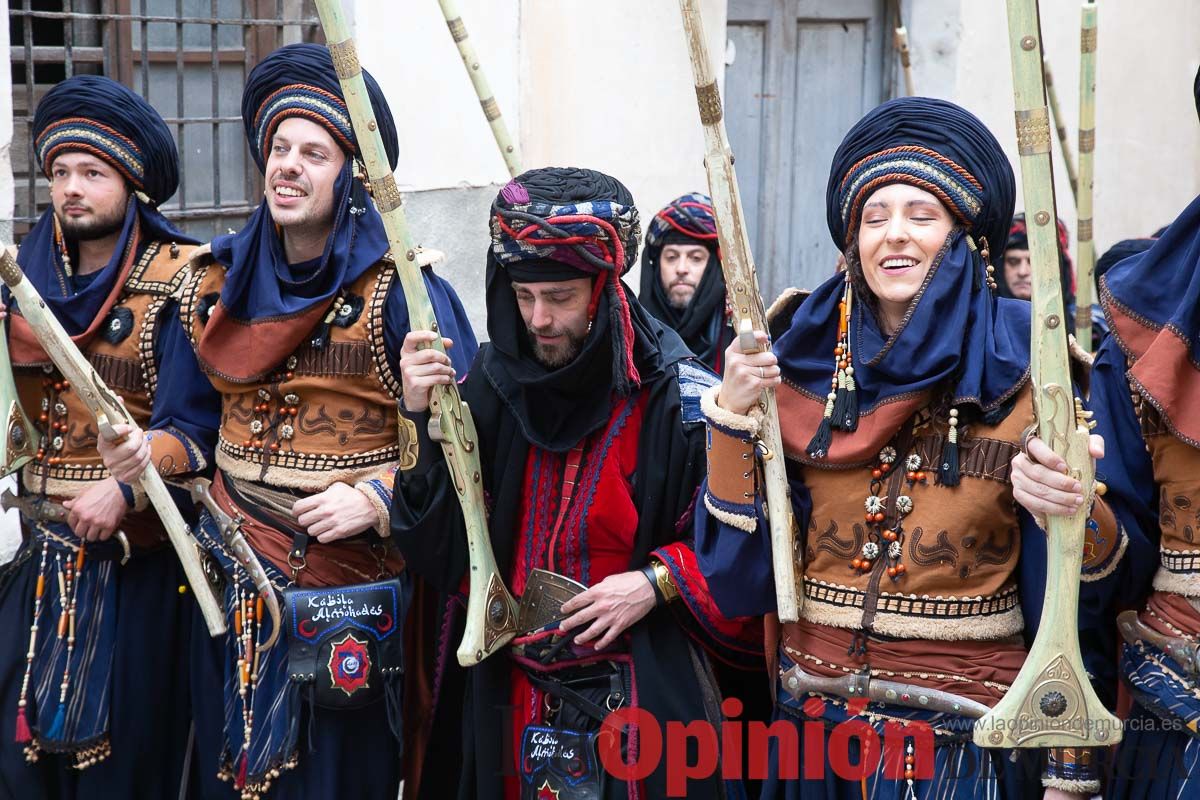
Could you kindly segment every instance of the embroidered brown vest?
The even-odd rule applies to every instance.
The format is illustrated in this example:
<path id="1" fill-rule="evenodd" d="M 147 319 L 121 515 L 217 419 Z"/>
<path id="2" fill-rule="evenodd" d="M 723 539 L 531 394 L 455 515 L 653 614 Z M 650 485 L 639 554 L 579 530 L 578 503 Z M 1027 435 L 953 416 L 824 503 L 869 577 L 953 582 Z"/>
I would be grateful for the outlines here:
<path id="1" fill-rule="evenodd" d="M 378 476 L 391 466 L 415 459 L 416 441 L 399 423 L 396 407 L 403 388 L 385 358 L 383 307 L 396 272 L 390 259 L 381 260 L 345 289 L 344 303 L 334 318 L 329 342 L 318 350 L 308 340 L 267 379 L 248 383 L 237 383 L 210 367 L 203 367 L 223 400 L 216 460 L 218 468 L 234 478 L 310 492 L 321 492 L 336 482 L 354 483 Z M 225 280 L 225 267 L 213 261 L 206 247 L 193 256 L 193 278 L 182 294 L 181 315 L 195 348 Z"/>
<path id="2" fill-rule="evenodd" d="M 883 529 L 894 528 L 897 505 L 912 507 L 902 519 L 902 536 L 898 542 L 872 540 L 866 518 L 872 467 L 841 470 L 804 469 L 804 479 L 812 494 L 813 507 L 805 551 L 805 597 L 801 613 L 809 621 L 841 628 L 866 628 L 888 636 L 927 639 L 995 639 L 1021 632 L 1023 625 L 1014 573 L 1022 544 L 1010 483 L 1010 462 L 1019 450 L 1021 433 L 1033 420 L 1030 389 L 1025 388 L 1016 396 L 1014 409 L 997 427 L 978 423 L 960 427 L 960 485 L 953 488 L 936 485 L 935 477 L 949 423 L 923 410 L 914 417 L 911 448 L 901 451 L 882 477 L 881 497 L 886 514 Z M 893 580 L 880 553 L 887 547 L 897 548 L 905 571 Z M 856 560 L 869 565 L 860 570 L 851 565 Z M 912 482 L 910 472 L 925 477 Z M 864 551 L 873 558 L 863 562 Z"/>
<path id="3" fill-rule="evenodd" d="M 1200 451 L 1182 441 L 1171 433 L 1156 410 L 1134 389 L 1132 395 L 1135 410 L 1141 423 L 1142 434 L 1152 461 L 1155 482 L 1159 489 L 1160 565 L 1153 581 L 1154 589 L 1182 595 L 1193 600 L 1200 598 Z"/>
<path id="4" fill-rule="evenodd" d="M 195 246 L 150 242 L 129 275 L 121 295 L 108 314 L 99 333 L 88 346 L 85 353 L 100 378 L 123 399 L 126 407 L 140 426 L 147 427 L 157 385 L 158 366 L 153 355 L 160 315 L 165 305 L 186 280 L 189 257 Z M 98 429 L 93 416 L 48 358 L 45 362 L 12 364 L 19 400 L 41 435 L 36 459 L 25 466 L 21 478 L 26 491 L 57 497 L 75 497 L 95 482 L 109 477 L 97 450 Z"/>

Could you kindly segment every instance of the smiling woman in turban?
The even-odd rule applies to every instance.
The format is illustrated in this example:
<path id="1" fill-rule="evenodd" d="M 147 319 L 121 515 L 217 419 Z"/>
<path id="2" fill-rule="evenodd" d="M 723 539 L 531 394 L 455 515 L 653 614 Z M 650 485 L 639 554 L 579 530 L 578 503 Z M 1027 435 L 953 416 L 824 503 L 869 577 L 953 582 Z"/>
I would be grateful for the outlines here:
<path id="1" fill-rule="evenodd" d="M 736 341 L 728 348 L 724 382 L 702 397 L 711 437 L 705 498 L 697 507 L 698 551 L 716 601 L 726 614 L 765 613 L 774 609 L 767 530 L 754 467 L 758 395 L 765 386 L 776 387 L 804 574 L 800 621 L 783 625 L 776 717 L 796 724 L 799 750 L 775 751 L 764 798 L 825 798 L 925 796 L 1025 798 L 1039 793 L 1035 762 L 977 749 L 970 739 L 971 716 L 995 704 L 1011 686 L 1039 623 L 1045 571 L 1044 535 L 1030 516 L 1017 511 L 1008 471 L 1033 416 L 1029 379 L 1029 305 L 993 296 L 991 260 L 1005 241 L 1014 207 L 1014 177 L 1003 150 L 978 118 L 954 104 L 927 98 L 903 98 L 880 105 L 850 129 L 834 157 L 827 188 L 829 231 L 846 258 L 847 271 L 821 285 L 795 311 L 771 351 L 745 356 Z M 863 782 L 835 770 L 847 752 L 834 726 L 856 715 L 882 735 L 886 719 L 931 726 L 936 733 L 905 752 L 906 770 L 868 764 Z M 1109 574 L 1119 536 L 1110 512 L 1097 503 L 1083 578 L 1091 588 Z M 1083 758 L 1062 758 L 1042 778 L 1050 792 L 1095 790 L 1099 784 Z M 1106 630 L 1096 607 L 1083 603 L 1080 622 L 1089 668 L 1105 688 L 1113 675 L 1104 654 L 1092 648 Z M 853 673 L 895 683 L 894 701 L 862 705 L 850 682 Z M 812 752 L 824 752 L 835 774 L 789 776 L 785 766 Z M 916 699 L 931 689 L 947 693 L 924 704 Z"/>

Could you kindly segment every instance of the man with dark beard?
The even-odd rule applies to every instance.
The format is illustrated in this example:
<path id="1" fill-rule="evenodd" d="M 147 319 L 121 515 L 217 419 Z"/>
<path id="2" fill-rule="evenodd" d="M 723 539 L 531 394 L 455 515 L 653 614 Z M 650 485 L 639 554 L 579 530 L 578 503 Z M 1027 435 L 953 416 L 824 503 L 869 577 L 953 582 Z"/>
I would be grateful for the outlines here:
<path id="1" fill-rule="evenodd" d="M 715 219 L 710 198 L 703 194 L 691 193 L 677 198 L 655 215 L 648 228 L 643 252 L 639 300 L 648 312 L 675 330 L 701 362 L 717 372 L 721 372 L 724 350 L 733 338 L 718 245 Z"/>
<path id="2" fill-rule="evenodd" d="M 183 292 L 181 315 L 212 395 L 175 397 L 170 409 L 182 418 L 207 405 L 221 412 L 198 446 L 216 449 L 216 474 L 194 535 L 225 573 L 229 631 L 222 639 L 195 638 L 198 768 L 229 781 L 243 798 L 396 800 L 401 779 L 402 726 L 417 717 L 403 708 L 405 620 L 412 591 L 403 561 L 386 536 L 395 470 L 414 457 L 415 433 L 396 415 L 398 355 L 409 316 L 380 214 L 365 184 L 350 118 L 328 48 L 296 43 L 269 54 L 248 76 L 241 104 L 245 132 L 266 187 L 265 198 L 241 232 L 218 237 L 192 260 L 195 276 Z M 230 548 L 220 527 L 225 516 L 236 521 L 290 618 L 282 637 L 268 650 L 272 627 L 262 613 L 264 600 L 244 565 L 250 560 Z M 441 329 L 457 342 L 453 352 L 464 369 L 476 343 L 459 300 L 449 285 L 427 269 L 422 274 Z M 378 83 L 364 70 L 370 104 L 393 170 L 400 150 L 392 115 Z M 137 475 L 152 456 L 134 435 L 126 445 L 105 448 L 105 460 L 118 475 Z M 225 798 L 231 790 L 217 786 L 207 792 Z"/>
<path id="3" fill-rule="evenodd" d="M 14 562 L 0 570 L 0 692 L 0 797 L 27 800 L 60 795 L 77 798 L 173 797 L 179 790 L 187 752 L 190 598 L 178 590 L 186 583 L 160 522 L 141 490 L 119 482 L 100 463 L 95 420 L 72 386 L 58 372 L 17 307 L 11 307 L 7 334 L 20 402 L 37 426 L 36 457 L 20 472 L 22 546 Z M 23 241 L 17 259 L 26 276 L 108 386 L 143 426 L 161 413 L 166 395 L 196 392 L 195 363 L 183 335 L 174 298 L 195 244 L 157 211 L 178 185 L 177 152 L 166 124 L 142 98 L 111 79 L 81 75 L 59 84 L 44 97 L 35 113 L 33 131 L 37 161 L 50 182 L 50 206 Z M 155 435 L 162 471 L 200 469 L 206 461 L 184 444 L 192 429 L 180 420 Z M 15 443 L 22 430 L 9 419 L 6 433 Z"/>
<path id="4" fill-rule="evenodd" d="M 638 214 L 628 190 L 613 178 L 593 170 L 550 168 L 528 171 L 504 187 L 493 205 L 487 279 L 488 343 L 482 347 L 460 389 L 477 427 L 491 538 L 502 576 L 516 596 L 535 597 L 552 572 L 574 587 L 574 597 L 550 611 L 553 621 L 520 631 L 508 650 L 462 673 L 444 665 L 435 682 L 441 697 L 435 729 L 449 730 L 425 767 L 422 790 L 429 797 L 477 798 L 492 800 L 560 796 L 581 796 L 611 798 L 667 796 L 665 763 L 641 780 L 605 775 L 596 758 L 596 738 L 601 719 L 613 710 L 643 709 L 661 726 L 668 721 L 718 723 L 719 710 L 706 652 L 737 661 L 761 657 L 761 631 L 750 620 L 728 620 L 716 613 L 692 552 L 690 513 L 706 465 L 699 393 L 715 379 L 697 363 L 676 334 L 648 315 L 619 279 L 636 260 Z M 420 345 L 433 341 L 434 332 L 412 332 L 406 339 L 400 363 L 406 411 L 422 436 L 417 463 L 397 480 L 391 528 L 410 568 L 451 596 L 462 593 L 468 561 L 464 524 L 442 451 L 425 435 L 430 389 L 456 379 L 447 357 Z M 537 744 L 548 735 L 570 745 L 580 756 L 571 765 L 544 757 Z M 689 782 L 687 797 L 724 797 L 718 774 Z M 441 641 L 457 641 L 463 621 L 449 614 Z M 465 680 L 465 708 L 453 687 Z M 738 715 L 742 705 L 729 702 L 728 713 Z"/>

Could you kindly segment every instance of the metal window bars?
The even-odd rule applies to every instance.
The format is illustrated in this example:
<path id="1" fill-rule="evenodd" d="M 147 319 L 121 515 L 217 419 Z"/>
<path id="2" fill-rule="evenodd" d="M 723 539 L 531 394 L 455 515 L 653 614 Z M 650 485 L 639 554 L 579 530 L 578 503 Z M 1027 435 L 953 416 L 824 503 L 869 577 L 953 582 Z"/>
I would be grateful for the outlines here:
<path id="1" fill-rule="evenodd" d="M 319 21 L 311 0 L 10 0 L 10 62 L 12 71 L 14 132 L 11 153 L 15 192 L 13 231 L 18 237 L 27 231 L 49 203 L 47 184 L 34 163 L 31 120 L 38 101 L 57 82 L 78 73 L 108 75 L 141 93 L 163 116 L 174 135 L 180 158 L 181 183 L 176 195 L 162 207 L 164 214 L 193 236 L 205 240 L 243 222 L 256 207 L 263 183 L 244 143 L 239 104 L 245 78 L 256 63 L 277 47 L 296 41 L 321 41 Z"/>

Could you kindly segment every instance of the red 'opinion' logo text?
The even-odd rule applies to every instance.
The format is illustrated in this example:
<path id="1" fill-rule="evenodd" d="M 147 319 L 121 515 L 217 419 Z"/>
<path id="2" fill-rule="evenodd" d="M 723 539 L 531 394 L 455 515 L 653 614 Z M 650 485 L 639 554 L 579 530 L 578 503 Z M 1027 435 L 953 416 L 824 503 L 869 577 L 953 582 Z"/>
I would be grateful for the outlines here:
<path id="1" fill-rule="evenodd" d="M 719 774 L 722 779 L 764 780 L 770 776 L 769 754 L 773 742 L 777 753 L 775 777 L 782 780 L 797 780 L 802 776 L 807 780 L 823 780 L 827 768 L 837 777 L 854 782 L 877 774 L 882 758 L 883 778 L 903 781 L 908 767 L 914 780 L 931 779 L 934 767 L 934 734 L 927 722 L 885 722 L 882 736 L 868 720 L 857 716 L 864 710 L 866 701 L 850 701 L 848 718 L 829 727 L 825 701 L 814 697 L 804 703 L 804 720 L 779 719 L 770 723 L 754 720 L 737 720 L 744 708 L 740 700 L 728 697 L 721 706 L 725 719 L 717 726 L 704 719 L 689 722 L 669 721 L 664 726 L 643 708 L 621 708 L 607 716 L 598 739 L 598 753 L 602 766 L 611 776 L 624 781 L 642 781 L 652 774 L 664 762 L 669 797 L 686 797 L 688 781 L 709 779 Z"/>

